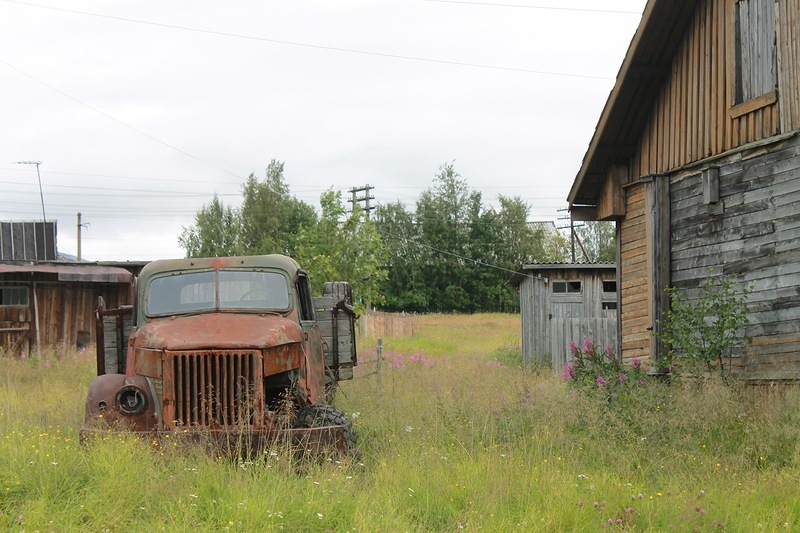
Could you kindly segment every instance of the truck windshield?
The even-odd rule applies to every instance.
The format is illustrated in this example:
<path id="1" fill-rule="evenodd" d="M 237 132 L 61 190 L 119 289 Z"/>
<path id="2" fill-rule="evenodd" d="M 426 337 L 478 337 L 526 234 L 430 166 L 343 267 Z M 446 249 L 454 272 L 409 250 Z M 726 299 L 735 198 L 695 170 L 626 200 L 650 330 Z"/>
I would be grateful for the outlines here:
<path id="1" fill-rule="evenodd" d="M 154 279 L 149 284 L 146 307 L 148 315 L 176 314 L 199 311 L 228 310 L 285 310 L 289 308 L 289 289 L 286 277 L 280 273 L 259 271 L 224 270 L 180 273 Z"/>

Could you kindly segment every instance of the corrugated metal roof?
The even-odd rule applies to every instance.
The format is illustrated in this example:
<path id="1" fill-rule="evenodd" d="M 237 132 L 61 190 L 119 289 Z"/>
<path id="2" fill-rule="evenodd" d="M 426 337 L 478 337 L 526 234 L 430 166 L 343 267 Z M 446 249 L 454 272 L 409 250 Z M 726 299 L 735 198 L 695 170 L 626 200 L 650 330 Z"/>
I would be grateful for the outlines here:
<path id="1" fill-rule="evenodd" d="M 7 273 L 32 273 L 55 274 L 59 281 L 88 282 L 115 283 L 131 283 L 133 279 L 132 273 L 123 268 L 105 266 L 61 264 L 16 264 L 0 263 L 0 274 Z"/>

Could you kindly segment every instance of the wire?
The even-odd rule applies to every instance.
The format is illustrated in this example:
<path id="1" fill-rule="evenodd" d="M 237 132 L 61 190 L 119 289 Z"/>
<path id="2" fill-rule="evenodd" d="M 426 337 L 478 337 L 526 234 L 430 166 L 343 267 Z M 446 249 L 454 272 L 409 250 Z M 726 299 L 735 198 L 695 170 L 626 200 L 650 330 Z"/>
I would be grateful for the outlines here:
<path id="1" fill-rule="evenodd" d="M 432 2 L 469 5 L 487 6 L 506 7 L 521 8 L 541 10 L 552 10 L 578 12 L 604 13 L 609 14 L 628 14 L 641 15 L 641 12 L 636 11 L 616 10 L 594 9 L 562 7 L 544 6 L 534 6 L 514 4 L 508 4 L 484 2 L 474 2 L 459 0 L 424 0 L 422 1 Z"/>
<path id="2" fill-rule="evenodd" d="M 611 80 L 615 78 L 606 76 L 599 76 L 501 66 L 437 59 L 369 51 L 283 40 L 211 30 L 141 20 L 48 6 L 13 0 L 0 0 L 10 3 L 82 15 L 160 27 L 198 33 L 286 45 L 338 52 L 397 59 L 467 67 L 527 73 L 553 76 L 601 80 Z"/>
<path id="3" fill-rule="evenodd" d="M 242 177 L 221 167 L 192 154 L 184 150 L 159 139 L 152 135 L 106 113 L 70 95 L 47 83 L 33 76 L 0 58 L 1 63 L 23 75 L 55 92 L 127 128 L 153 141 L 163 145 L 184 155 L 217 169 L 238 179 L 244 181 Z M 14 1 L 12 0 L 2 0 L 5 1 Z"/>

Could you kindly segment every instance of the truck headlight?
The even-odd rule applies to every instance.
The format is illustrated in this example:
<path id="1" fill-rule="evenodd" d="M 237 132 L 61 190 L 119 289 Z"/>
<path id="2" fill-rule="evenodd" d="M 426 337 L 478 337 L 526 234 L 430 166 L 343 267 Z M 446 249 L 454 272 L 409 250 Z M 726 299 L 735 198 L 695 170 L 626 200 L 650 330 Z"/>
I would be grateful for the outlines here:
<path id="1" fill-rule="evenodd" d="M 138 387 L 131 385 L 126 385 L 119 390 L 116 397 L 116 402 L 121 412 L 127 415 L 137 415 L 143 412 L 147 405 L 147 399 L 145 393 Z"/>

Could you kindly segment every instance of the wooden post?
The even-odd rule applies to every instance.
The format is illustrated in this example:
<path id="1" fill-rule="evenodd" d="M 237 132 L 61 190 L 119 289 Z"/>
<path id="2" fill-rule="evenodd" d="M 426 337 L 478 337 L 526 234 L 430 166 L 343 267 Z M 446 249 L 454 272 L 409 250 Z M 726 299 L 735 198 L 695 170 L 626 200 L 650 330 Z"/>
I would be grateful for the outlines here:
<path id="1" fill-rule="evenodd" d="M 382 382 L 382 366 L 383 354 L 382 356 L 383 348 L 383 340 L 378 338 L 378 344 L 376 350 L 376 366 L 377 382 L 380 389 Z"/>

